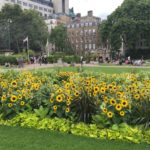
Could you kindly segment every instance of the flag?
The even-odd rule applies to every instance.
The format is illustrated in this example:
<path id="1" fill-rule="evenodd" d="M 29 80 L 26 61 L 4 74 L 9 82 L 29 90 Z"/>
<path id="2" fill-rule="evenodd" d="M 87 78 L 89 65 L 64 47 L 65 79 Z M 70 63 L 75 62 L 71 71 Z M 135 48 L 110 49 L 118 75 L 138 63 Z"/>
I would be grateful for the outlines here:
<path id="1" fill-rule="evenodd" d="M 24 40 L 23 38 L 23 43 L 28 42 L 28 35 Z"/>

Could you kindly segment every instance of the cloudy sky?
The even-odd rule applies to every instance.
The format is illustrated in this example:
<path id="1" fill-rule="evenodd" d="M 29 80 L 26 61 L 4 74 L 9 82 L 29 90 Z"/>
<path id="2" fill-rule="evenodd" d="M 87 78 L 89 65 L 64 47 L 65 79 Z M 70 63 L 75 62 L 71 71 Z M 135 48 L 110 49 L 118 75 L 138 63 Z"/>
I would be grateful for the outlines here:
<path id="1" fill-rule="evenodd" d="M 103 19 L 104 19 L 119 6 L 120 6 L 123 1 L 124 0 L 70 0 L 69 3 L 70 3 L 69 6 L 70 8 L 74 7 L 74 12 L 77 13 L 81 13 L 82 16 L 85 16 L 86 15 L 88 10 L 93 10 L 93 14 L 96 16 L 98 16 L 102 18 Z"/>

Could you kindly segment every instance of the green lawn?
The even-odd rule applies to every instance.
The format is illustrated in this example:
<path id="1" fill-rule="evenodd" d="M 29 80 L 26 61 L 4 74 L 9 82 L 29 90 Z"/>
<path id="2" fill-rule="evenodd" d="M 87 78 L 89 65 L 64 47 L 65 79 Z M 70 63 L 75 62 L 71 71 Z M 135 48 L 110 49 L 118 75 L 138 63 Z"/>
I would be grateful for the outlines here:
<path id="1" fill-rule="evenodd" d="M 76 136 L 54 132 L 33 129 L 29 129 L 17 127 L 12 127 L 0 126 L 0 150 L 148 150 L 150 149 L 150 145 L 144 144 L 133 144 L 125 142 L 117 141 L 113 141 L 101 140 Z"/>
<path id="2" fill-rule="evenodd" d="M 150 68 L 140 68 L 134 67 L 136 68 L 126 67 L 111 67 L 101 66 L 99 67 L 82 67 L 83 72 L 84 71 L 90 72 L 105 73 L 114 74 L 114 73 L 118 74 L 123 73 L 131 73 L 146 72 L 150 72 Z M 48 70 L 63 71 L 77 71 L 81 70 L 81 68 L 79 67 L 57 67 L 53 68 L 43 68 L 39 70 Z"/>

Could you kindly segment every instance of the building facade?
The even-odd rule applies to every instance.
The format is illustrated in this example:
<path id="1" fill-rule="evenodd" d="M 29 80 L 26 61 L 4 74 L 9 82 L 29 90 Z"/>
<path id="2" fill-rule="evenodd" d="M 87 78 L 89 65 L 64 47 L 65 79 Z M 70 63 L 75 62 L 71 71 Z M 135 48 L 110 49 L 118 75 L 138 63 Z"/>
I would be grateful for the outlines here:
<path id="1" fill-rule="evenodd" d="M 100 18 L 93 16 L 93 12 L 89 10 L 87 16 L 81 17 L 81 14 L 77 14 L 76 18 L 71 22 L 72 23 L 67 24 L 67 28 L 68 36 L 72 46 L 76 53 L 77 54 L 83 54 L 89 52 L 95 51 L 98 50 L 98 25 L 100 24 L 101 20 Z"/>
<path id="2" fill-rule="evenodd" d="M 47 19 L 52 18 L 53 14 L 56 13 L 63 13 L 68 14 L 69 12 L 69 0 L 52 0 L 54 1 L 50 0 L 1 0 L 0 3 L 0 11 L 4 5 L 7 4 L 16 4 L 20 5 L 23 10 L 32 9 L 33 9 L 39 12 L 39 13 L 43 18 Z"/>

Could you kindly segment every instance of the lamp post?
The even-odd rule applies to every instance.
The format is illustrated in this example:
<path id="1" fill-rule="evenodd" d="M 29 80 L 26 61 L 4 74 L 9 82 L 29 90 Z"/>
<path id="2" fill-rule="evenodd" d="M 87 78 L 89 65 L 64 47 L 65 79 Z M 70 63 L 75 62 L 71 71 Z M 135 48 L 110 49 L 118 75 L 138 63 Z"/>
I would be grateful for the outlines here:
<path id="1" fill-rule="evenodd" d="M 12 20 L 10 19 L 7 20 L 8 26 L 8 34 L 9 40 L 8 38 L 9 42 L 9 50 L 11 50 L 11 43 L 10 30 L 10 25 L 12 22 Z"/>

